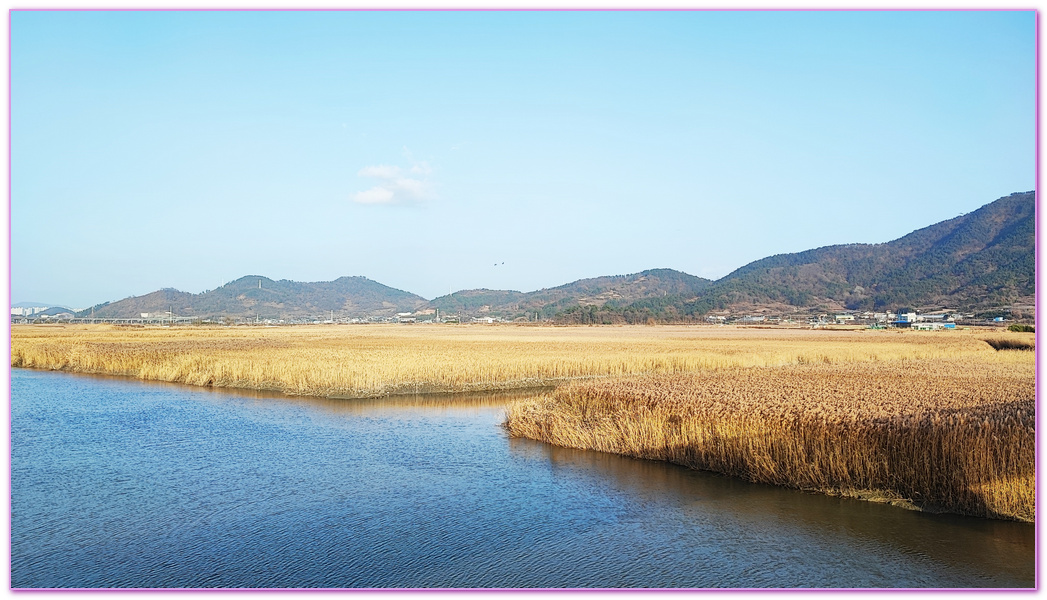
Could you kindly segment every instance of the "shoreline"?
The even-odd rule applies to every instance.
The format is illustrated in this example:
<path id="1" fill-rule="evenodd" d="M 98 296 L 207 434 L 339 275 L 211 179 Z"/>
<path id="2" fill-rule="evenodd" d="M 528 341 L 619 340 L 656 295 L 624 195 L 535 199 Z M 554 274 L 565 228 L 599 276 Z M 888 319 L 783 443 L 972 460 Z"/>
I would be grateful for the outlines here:
<path id="1" fill-rule="evenodd" d="M 231 394 L 249 394 L 253 397 L 273 398 L 295 400 L 355 400 L 359 401 L 404 400 L 419 396 L 433 397 L 437 399 L 458 400 L 480 397 L 505 395 L 510 396 L 526 396 L 532 394 L 553 393 L 562 383 L 509 388 L 446 392 L 411 392 L 389 393 L 379 396 L 330 396 L 294 395 L 268 389 L 203 386 L 180 382 L 142 379 L 127 375 L 29 367 L 12 367 L 28 371 L 55 372 L 71 375 L 126 381 L 135 381 L 157 385 L 166 385 Z M 952 512 L 934 504 L 918 503 L 889 490 L 848 489 L 836 488 L 793 488 L 797 491 L 885 504 L 908 510 L 938 514 Z M 667 460 L 661 461 L 689 468 L 696 467 Z M 503 421 L 501 426 L 509 432 L 508 424 Z M 545 443 L 552 443 L 544 440 L 535 440 Z M 661 459 L 644 458 L 649 461 Z M 506 405 L 513 401 L 507 398 Z M 1019 519 L 1020 522 L 1034 522 Z M 726 473 L 719 474 L 733 476 Z"/>
<path id="2" fill-rule="evenodd" d="M 914 510 L 1031 522 L 1035 521 L 1035 370 L 981 365 L 945 380 L 939 373 L 962 367 L 956 362 L 938 360 L 907 364 L 908 372 L 899 374 L 895 365 L 865 365 L 859 370 L 820 365 L 774 368 L 754 368 L 725 373 L 641 377 L 569 384 L 541 397 L 510 403 L 503 426 L 512 435 L 568 447 L 609 452 L 644 459 L 659 460 L 756 482 L 895 505 Z"/>
<path id="3" fill-rule="evenodd" d="M 540 383 L 529 382 L 525 385 L 493 388 L 452 390 L 389 391 L 378 395 L 321 395 L 288 393 L 276 388 L 244 387 L 217 385 L 203 385 L 191 383 L 158 379 L 144 379 L 131 374 L 74 370 L 70 369 L 26 366 L 14 366 L 10 368 L 39 372 L 55 372 L 65 374 L 126 381 L 134 381 L 151 384 L 169 385 L 220 392 L 227 391 L 231 393 L 251 393 L 263 397 L 298 399 L 351 400 L 372 400 L 409 398 L 413 396 L 442 397 L 462 397 L 501 394 L 518 394 L 550 392 L 560 385 L 574 380 L 595 379 L 585 377 L 555 382 Z"/>
<path id="4" fill-rule="evenodd" d="M 1034 511 L 1033 408 L 1035 400 L 1035 353 L 995 348 L 978 332 L 798 331 L 634 326 L 561 328 L 315 327 L 238 330 L 153 329 L 129 331 L 104 325 L 57 329 L 21 327 L 11 329 L 11 367 L 189 385 L 199 389 L 338 400 L 517 392 L 528 399 L 506 404 L 509 433 L 554 444 L 661 460 L 793 488 L 945 506 L 950 512 L 1031 519 Z M 1031 344 L 1034 334 L 998 332 L 991 337 Z M 969 446 L 989 457 L 981 461 L 964 451 Z M 531 407 L 513 415 L 513 406 Z M 993 435 L 1008 442 L 994 446 Z"/>

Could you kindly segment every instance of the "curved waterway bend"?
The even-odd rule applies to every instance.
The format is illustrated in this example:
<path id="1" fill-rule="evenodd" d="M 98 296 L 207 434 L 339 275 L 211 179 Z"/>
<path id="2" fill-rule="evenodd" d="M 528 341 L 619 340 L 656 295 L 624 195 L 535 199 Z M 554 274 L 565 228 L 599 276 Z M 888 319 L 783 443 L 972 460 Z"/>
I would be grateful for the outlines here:
<path id="1" fill-rule="evenodd" d="M 508 438 L 500 426 L 506 396 L 420 397 L 362 401 L 291 398 L 13 368 L 11 385 L 12 587 L 694 587 L 1034 587 L 1034 526 L 1027 524 L 912 512 L 889 506 L 753 484 L 671 465 Z"/>

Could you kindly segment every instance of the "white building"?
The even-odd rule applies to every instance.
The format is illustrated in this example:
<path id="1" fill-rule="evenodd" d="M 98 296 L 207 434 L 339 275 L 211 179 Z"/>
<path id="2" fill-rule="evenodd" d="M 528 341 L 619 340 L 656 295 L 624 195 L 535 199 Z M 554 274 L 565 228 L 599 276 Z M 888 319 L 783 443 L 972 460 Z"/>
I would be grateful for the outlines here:
<path id="1" fill-rule="evenodd" d="M 11 307 L 11 315 L 26 316 L 30 316 L 46 310 L 51 307 Z"/>

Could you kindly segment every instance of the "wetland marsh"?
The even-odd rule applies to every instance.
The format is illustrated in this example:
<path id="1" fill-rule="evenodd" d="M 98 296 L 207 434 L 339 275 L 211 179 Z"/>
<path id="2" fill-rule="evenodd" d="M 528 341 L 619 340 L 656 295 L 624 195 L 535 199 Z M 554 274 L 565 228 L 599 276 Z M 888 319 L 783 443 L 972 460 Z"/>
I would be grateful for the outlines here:
<path id="1" fill-rule="evenodd" d="M 559 327 L 407 326 L 133 329 L 85 326 L 12 328 L 12 566 L 14 587 L 1026 587 L 1034 585 L 1034 525 L 1034 494 L 1034 352 L 993 349 L 987 337 L 1032 342 L 1031 334 L 988 332 L 817 331 L 702 327 Z M 1008 520 L 925 513 L 846 497 L 870 497 L 870 490 L 911 504 Z M 905 470 L 935 473 L 930 488 L 908 485 Z"/>
<path id="2" fill-rule="evenodd" d="M 561 447 L 509 436 L 500 426 L 509 396 L 415 396 L 356 401 L 282 396 L 15 368 L 12 374 L 12 587 L 259 587 L 263 588 L 424 587 L 734 587 L 1033 587 L 1035 533 L 1032 524 L 910 511 L 890 506 L 757 484 L 665 463 Z"/>

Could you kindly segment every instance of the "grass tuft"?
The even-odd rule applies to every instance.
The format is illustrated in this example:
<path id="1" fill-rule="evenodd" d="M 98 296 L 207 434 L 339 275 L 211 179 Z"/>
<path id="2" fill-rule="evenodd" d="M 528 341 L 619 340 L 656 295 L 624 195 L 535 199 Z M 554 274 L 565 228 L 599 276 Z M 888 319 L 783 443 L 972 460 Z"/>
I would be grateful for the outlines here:
<path id="1" fill-rule="evenodd" d="M 1005 350 L 1014 350 L 1035 351 L 1035 345 L 1036 344 L 1020 340 L 1012 339 L 986 339 L 985 342 L 998 351 Z"/>

